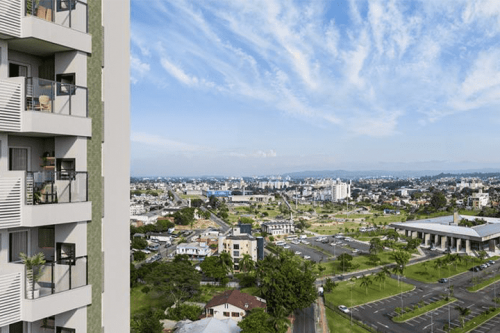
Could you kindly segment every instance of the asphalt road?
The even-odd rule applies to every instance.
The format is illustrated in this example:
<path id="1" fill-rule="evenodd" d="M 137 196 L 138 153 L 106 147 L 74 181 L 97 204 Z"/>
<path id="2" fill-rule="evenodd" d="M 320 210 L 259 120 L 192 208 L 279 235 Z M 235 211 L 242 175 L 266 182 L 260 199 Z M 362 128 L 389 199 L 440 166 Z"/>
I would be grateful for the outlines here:
<path id="1" fill-rule="evenodd" d="M 314 306 L 311 306 L 305 309 L 295 311 L 295 320 L 293 326 L 293 333 L 315 333 L 315 319 Z"/>

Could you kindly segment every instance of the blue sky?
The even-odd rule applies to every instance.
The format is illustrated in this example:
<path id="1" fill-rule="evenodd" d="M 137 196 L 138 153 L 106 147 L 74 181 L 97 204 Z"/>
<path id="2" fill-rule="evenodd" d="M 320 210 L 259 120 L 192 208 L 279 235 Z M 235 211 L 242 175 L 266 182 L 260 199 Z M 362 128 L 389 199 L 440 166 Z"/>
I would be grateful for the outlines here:
<path id="1" fill-rule="evenodd" d="M 484 168 L 499 168 L 500 162 L 500 0 L 469 1 L 465 0 L 392 1 L 360 0 L 300 1 L 258 0 L 201 1 L 131 0 L 132 175 L 196 176 L 201 175 L 263 175 L 308 170 L 342 169 L 357 170 L 438 170 Z"/>

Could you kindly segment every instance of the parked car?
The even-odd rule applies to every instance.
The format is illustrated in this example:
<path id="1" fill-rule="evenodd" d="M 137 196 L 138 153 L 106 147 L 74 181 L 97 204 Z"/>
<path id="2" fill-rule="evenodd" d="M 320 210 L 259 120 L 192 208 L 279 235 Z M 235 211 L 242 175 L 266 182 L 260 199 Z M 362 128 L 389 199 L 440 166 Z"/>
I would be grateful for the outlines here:
<path id="1" fill-rule="evenodd" d="M 491 265 L 495 264 L 495 261 L 491 260 L 490 260 L 487 262 Z"/>
<path id="2" fill-rule="evenodd" d="M 299 251 L 295 251 L 296 256 L 297 255 L 300 255 L 302 253 Z"/>
<path id="3" fill-rule="evenodd" d="M 482 264 L 480 267 L 482 268 L 480 269 L 484 269 L 488 267 L 486 264 Z"/>
<path id="4" fill-rule="evenodd" d="M 446 278 L 442 278 L 437 281 L 440 283 L 447 283 L 448 281 L 448 279 Z"/>
<path id="5" fill-rule="evenodd" d="M 306 256 L 305 254 L 304 259 L 310 259 L 311 257 L 307 255 Z"/>
<path id="6" fill-rule="evenodd" d="M 303 239 L 302 243 L 306 245 L 309 245 L 310 243 L 311 242 L 305 241 Z"/>
<path id="7" fill-rule="evenodd" d="M 287 249 L 291 248 L 290 247 L 289 245 L 286 245 L 282 248 Z"/>
<path id="8" fill-rule="evenodd" d="M 357 253 L 360 251 L 357 249 L 355 249 L 351 252 L 353 253 Z"/>
<path id="9" fill-rule="evenodd" d="M 339 305 L 338 308 L 338 309 L 344 313 L 350 313 L 349 307 L 348 309 L 347 307 L 343 305 Z"/>
<path id="10" fill-rule="evenodd" d="M 294 241 L 291 241 L 291 243 L 296 245 L 300 244 L 300 241 L 296 240 L 292 240 Z"/>

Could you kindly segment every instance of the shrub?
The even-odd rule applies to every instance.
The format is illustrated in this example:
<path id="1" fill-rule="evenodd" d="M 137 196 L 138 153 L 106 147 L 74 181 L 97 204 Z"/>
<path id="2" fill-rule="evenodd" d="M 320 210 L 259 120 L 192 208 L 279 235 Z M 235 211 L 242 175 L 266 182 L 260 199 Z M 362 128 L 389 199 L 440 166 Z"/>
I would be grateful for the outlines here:
<path id="1" fill-rule="evenodd" d="M 401 314 L 402 310 L 400 307 L 397 307 L 397 309 L 396 307 L 394 311 L 398 314 Z"/>
<path id="2" fill-rule="evenodd" d="M 146 294 L 150 292 L 151 288 L 148 286 L 144 286 L 141 290 L 142 293 Z"/>
<path id="3" fill-rule="evenodd" d="M 274 236 L 269 236 L 269 239 L 272 243 L 275 239 Z"/>

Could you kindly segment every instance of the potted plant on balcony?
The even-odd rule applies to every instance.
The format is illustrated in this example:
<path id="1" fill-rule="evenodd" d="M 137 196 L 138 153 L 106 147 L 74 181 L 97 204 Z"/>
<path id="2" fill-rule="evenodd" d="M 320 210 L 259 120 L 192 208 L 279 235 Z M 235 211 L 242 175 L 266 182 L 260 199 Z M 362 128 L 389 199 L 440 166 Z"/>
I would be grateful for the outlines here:
<path id="1" fill-rule="evenodd" d="M 46 263 L 44 256 L 42 252 L 30 257 L 23 253 L 20 253 L 20 257 L 25 266 L 26 270 L 26 296 L 28 299 L 39 298 L 39 290 L 37 287 L 37 283 L 41 277 L 43 272 L 39 268 Z"/>

